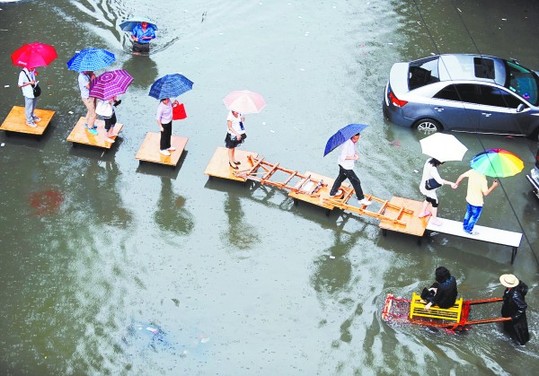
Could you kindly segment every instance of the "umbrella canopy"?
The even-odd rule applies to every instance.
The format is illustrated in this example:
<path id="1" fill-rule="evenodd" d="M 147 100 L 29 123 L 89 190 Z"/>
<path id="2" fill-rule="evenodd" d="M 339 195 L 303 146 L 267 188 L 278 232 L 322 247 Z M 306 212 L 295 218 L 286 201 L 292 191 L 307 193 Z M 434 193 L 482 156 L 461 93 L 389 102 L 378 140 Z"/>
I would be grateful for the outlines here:
<path id="1" fill-rule="evenodd" d="M 422 153 L 436 159 L 441 162 L 452 161 L 460 161 L 462 160 L 467 149 L 454 135 L 446 134 L 437 132 L 420 140 Z"/>
<path id="2" fill-rule="evenodd" d="M 152 21 L 144 17 L 132 17 L 134 18 L 124 21 L 119 25 L 121 30 L 131 32 L 135 26 L 143 22 L 144 22 L 148 23 L 148 27 L 150 27 L 154 29 L 154 30 L 158 30 L 157 25 Z"/>
<path id="3" fill-rule="evenodd" d="M 45 43 L 33 42 L 34 43 L 25 44 L 11 54 L 11 58 L 13 65 L 29 68 L 41 67 L 49 65 L 54 60 L 57 58 L 57 53 L 54 47 Z"/>
<path id="4" fill-rule="evenodd" d="M 233 91 L 227 94 L 223 100 L 226 107 L 231 110 L 245 114 L 252 113 L 257 113 L 261 112 L 266 105 L 265 99 L 258 93 L 247 90 L 242 90 L 238 91 Z"/>
<path id="5" fill-rule="evenodd" d="M 133 82 L 133 78 L 126 70 L 121 69 L 105 72 L 93 80 L 90 85 L 90 96 L 104 100 L 109 100 L 117 95 L 124 94 L 129 86 Z"/>
<path id="6" fill-rule="evenodd" d="M 497 178 L 513 176 L 522 171 L 524 167 L 523 161 L 517 156 L 506 150 L 497 148 L 495 149 L 488 149 L 474 156 L 470 163 L 471 168 L 487 176 Z"/>
<path id="7" fill-rule="evenodd" d="M 106 67 L 112 64 L 115 60 L 115 56 L 113 53 L 103 49 L 95 48 L 88 48 L 77 52 L 67 63 L 68 70 L 73 70 L 78 72 L 89 71 L 95 71 Z"/>
<path id="8" fill-rule="evenodd" d="M 362 132 L 368 125 L 362 124 L 349 124 L 338 131 L 328 139 L 324 152 L 324 156 L 325 156 L 336 148 L 355 135 Z"/>
<path id="9" fill-rule="evenodd" d="M 160 100 L 165 98 L 169 98 L 176 97 L 192 89 L 193 82 L 181 74 L 176 73 L 166 75 L 158 79 L 152 84 L 150 89 L 149 96 Z"/>

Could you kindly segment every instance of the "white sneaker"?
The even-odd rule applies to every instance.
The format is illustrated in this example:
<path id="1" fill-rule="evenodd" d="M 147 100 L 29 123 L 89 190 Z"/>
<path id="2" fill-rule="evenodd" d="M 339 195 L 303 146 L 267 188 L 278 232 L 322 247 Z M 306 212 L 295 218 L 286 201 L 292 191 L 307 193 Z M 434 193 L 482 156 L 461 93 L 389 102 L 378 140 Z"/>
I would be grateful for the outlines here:
<path id="1" fill-rule="evenodd" d="M 33 122 L 29 123 L 27 121 L 26 125 L 33 128 L 37 127 L 37 124 Z"/>
<path id="2" fill-rule="evenodd" d="M 42 119 L 36 116 L 35 115 L 33 119 L 35 123 L 36 122 L 40 122 L 41 120 Z"/>
<path id="3" fill-rule="evenodd" d="M 176 151 L 176 148 L 171 146 L 172 147 L 170 147 L 166 150 L 171 151 Z"/>
<path id="4" fill-rule="evenodd" d="M 160 153 L 165 156 L 169 156 L 171 155 L 169 151 L 165 150 L 160 150 Z"/>
<path id="5" fill-rule="evenodd" d="M 360 205 L 364 206 L 368 206 L 372 204 L 372 201 L 370 201 L 365 198 L 363 199 L 358 201 Z"/>

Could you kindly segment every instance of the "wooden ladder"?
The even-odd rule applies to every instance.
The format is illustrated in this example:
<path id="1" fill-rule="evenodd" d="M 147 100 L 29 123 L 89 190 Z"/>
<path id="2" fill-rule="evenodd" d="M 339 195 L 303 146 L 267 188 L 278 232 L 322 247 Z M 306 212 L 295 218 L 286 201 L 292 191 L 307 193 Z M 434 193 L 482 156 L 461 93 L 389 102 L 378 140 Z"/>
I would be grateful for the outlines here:
<path id="1" fill-rule="evenodd" d="M 327 185 L 322 180 L 313 178 L 311 175 L 306 175 L 302 174 L 297 171 L 281 167 L 279 163 L 272 163 L 265 161 L 263 157 L 249 155 L 247 158 L 251 167 L 237 172 L 234 175 L 265 185 L 275 187 L 297 193 L 305 194 L 313 197 L 319 195 L 317 192 L 323 187 Z M 277 172 L 285 180 L 279 181 L 274 180 Z"/>
<path id="2" fill-rule="evenodd" d="M 387 200 L 368 194 L 364 197 L 374 203 L 375 201 L 381 205 L 375 205 L 379 210 L 368 210 L 369 206 L 362 205 L 360 206 L 351 205 L 346 202 L 353 196 L 354 192 L 353 188 L 345 186 L 341 186 L 340 189 L 342 193 L 340 196 L 333 197 L 326 199 L 329 202 L 336 207 L 351 212 L 375 218 L 381 221 L 384 220 L 392 222 L 399 225 L 406 226 L 406 222 L 402 219 L 404 215 L 413 215 L 414 211 L 391 203 Z M 385 211 L 389 208 L 397 211 L 396 216 L 390 216 L 385 215 Z"/>

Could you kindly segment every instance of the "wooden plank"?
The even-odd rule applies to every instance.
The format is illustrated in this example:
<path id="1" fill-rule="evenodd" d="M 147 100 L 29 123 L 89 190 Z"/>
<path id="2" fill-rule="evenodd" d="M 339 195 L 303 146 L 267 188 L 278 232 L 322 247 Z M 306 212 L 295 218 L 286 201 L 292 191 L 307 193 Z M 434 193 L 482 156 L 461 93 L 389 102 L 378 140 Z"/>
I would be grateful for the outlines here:
<path id="1" fill-rule="evenodd" d="M 429 222 L 427 226 L 427 230 L 475 240 L 519 248 L 522 237 L 521 233 L 503 230 L 477 225 L 474 226 L 474 230 L 479 233 L 476 235 L 469 234 L 463 230 L 462 222 L 452 220 L 443 218 L 439 218 L 441 223 L 439 226 L 433 224 Z"/>
<path id="2" fill-rule="evenodd" d="M 34 114 L 42 119 L 37 123 L 37 127 L 33 128 L 26 125 L 25 111 L 24 107 L 18 106 L 13 106 L 6 118 L 0 127 L 0 130 L 11 132 L 34 135 L 43 135 L 49 125 L 51 120 L 56 111 L 40 109 L 35 109 Z"/>
<path id="3" fill-rule="evenodd" d="M 80 117 L 80 118 L 68 136 L 66 141 L 78 144 L 82 144 L 95 147 L 107 149 L 111 148 L 113 144 L 105 141 L 106 135 L 105 137 L 106 131 L 104 128 L 104 121 L 98 120 L 94 123 L 97 127 L 98 135 L 94 135 L 87 131 L 85 125 L 85 117 Z M 123 127 L 123 124 L 117 122 L 113 129 L 114 136 L 110 138 L 116 139 Z"/>
<path id="4" fill-rule="evenodd" d="M 171 145 L 177 149 L 172 152 L 170 156 L 165 156 L 160 153 L 160 132 L 148 132 L 141 146 L 136 155 L 136 159 L 141 161 L 166 165 L 171 166 L 176 166 L 183 152 L 188 141 L 186 137 L 171 135 Z"/>
<path id="5" fill-rule="evenodd" d="M 206 175 L 235 181 L 244 182 L 247 180 L 245 177 L 236 175 L 236 171 L 240 173 L 244 173 L 254 169 L 256 170 L 262 161 L 262 159 L 258 160 L 255 158 L 258 154 L 257 153 L 236 149 L 235 154 L 236 159 L 242 163 L 239 166 L 239 170 L 232 169 L 229 165 L 228 160 L 228 150 L 224 147 L 218 147 L 211 158 L 204 172 Z M 252 166 L 252 161 L 257 161 L 257 165 Z"/>
<path id="6" fill-rule="evenodd" d="M 389 202 L 390 205 L 387 206 L 385 212 L 385 216 L 396 219 L 398 218 L 406 224 L 405 226 L 400 225 L 390 220 L 381 220 L 379 226 L 382 229 L 418 236 L 423 236 L 428 222 L 428 218 L 418 218 L 416 213 L 419 213 L 422 207 L 422 202 L 404 198 L 393 196 Z M 401 208 L 405 208 L 406 210 L 402 212 Z"/>

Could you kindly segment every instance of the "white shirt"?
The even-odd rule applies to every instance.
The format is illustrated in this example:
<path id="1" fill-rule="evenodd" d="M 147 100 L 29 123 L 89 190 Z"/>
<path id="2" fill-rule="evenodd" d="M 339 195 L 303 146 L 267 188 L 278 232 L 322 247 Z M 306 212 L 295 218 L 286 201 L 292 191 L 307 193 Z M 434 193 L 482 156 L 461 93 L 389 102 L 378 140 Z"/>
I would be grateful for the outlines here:
<path id="1" fill-rule="evenodd" d="M 24 68 L 20 73 L 19 75 L 18 84 L 20 86 L 31 81 L 35 81 L 35 71 L 31 72 L 26 68 Z M 21 87 L 21 88 L 23 96 L 29 98 L 34 98 L 33 89 L 32 85 L 27 85 L 23 87 Z"/>
<path id="2" fill-rule="evenodd" d="M 355 143 L 350 139 L 349 139 L 343 143 L 341 148 L 341 152 L 338 158 L 338 162 L 340 166 L 347 170 L 351 170 L 354 168 L 355 160 L 353 159 L 346 159 L 346 157 L 353 157 L 356 153 Z"/>
<path id="3" fill-rule="evenodd" d="M 238 117 L 235 117 L 232 113 L 232 111 L 230 111 L 227 117 L 227 122 L 230 121 L 232 122 L 232 127 L 235 132 L 239 134 L 245 134 L 245 130 L 241 130 L 240 122 L 243 116 L 241 113 L 238 113 Z M 229 130 L 228 131 L 228 126 L 227 128 L 227 132 L 232 135 L 234 135 L 234 133 Z"/>

